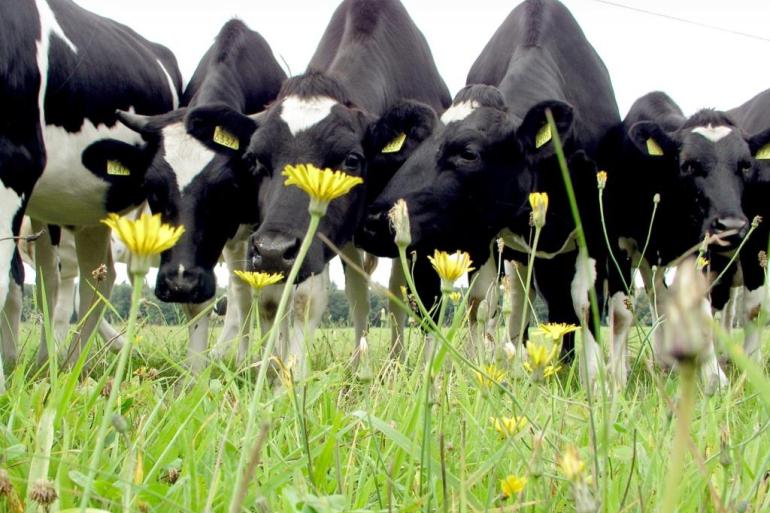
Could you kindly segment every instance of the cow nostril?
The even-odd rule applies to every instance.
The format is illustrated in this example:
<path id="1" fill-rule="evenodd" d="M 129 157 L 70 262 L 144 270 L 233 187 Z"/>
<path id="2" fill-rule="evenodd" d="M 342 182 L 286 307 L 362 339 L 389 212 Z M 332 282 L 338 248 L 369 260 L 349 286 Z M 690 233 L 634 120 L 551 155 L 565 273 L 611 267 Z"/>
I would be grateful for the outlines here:
<path id="1" fill-rule="evenodd" d="M 287 248 L 284 252 L 283 258 L 288 261 L 293 261 L 297 256 L 300 247 L 300 243 L 299 239 L 294 239 L 293 243 L 289 246 Z"/>
<path id="2" fill-rule="evenodd" d="M 735 217 L 731 217 L 727 218 L 720 218 L 715 221 L 713 225 L 714 228 L 717 233 L 722 232 L 729 231 L 733 231 L 738 232 L 742 229 L 747 225 L 747 220 Z"/>

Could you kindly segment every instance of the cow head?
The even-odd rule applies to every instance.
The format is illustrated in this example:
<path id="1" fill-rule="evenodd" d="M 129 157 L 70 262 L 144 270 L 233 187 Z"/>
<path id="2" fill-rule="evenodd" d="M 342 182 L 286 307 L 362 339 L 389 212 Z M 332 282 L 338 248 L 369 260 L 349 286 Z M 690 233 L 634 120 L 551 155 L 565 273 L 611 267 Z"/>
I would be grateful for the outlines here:
<path id="1" fill-rule="evenodd" d="M 252 267 L 257 270 L 288 273 L 294 262 L 302 239 L 309 225 L 308 197 L 301 189 L 284 186 L 286 179 L 282 173 L 286 166 L 309 163 L 321 168 L 330 168 L 363 178 L 365 185 L 354 188 L 346 195 L 332 201 L 318 229 L 338 247 L 351 241 L 364 211 L 367 195 L 383 186 L 392 170 L 404 160 L 401 156 L 417 144 L 416 139 L 426 132 L 417 127 L 400 137 L 404 130 L 395 131 L 399 151 L 373 154 L 389 144 L 372 136 L 370 125 L 376 121 L 373 115 L 353 105 L 346 92 L 336 81 L 315 71 L 286 81 L 276 101 L 257 120 L 250 120 L 231 110 L 204 108 L 192 109 L 187 118 L 188 131 L 206 144 L 239 160 L 260 185 L 252 191 L 252 199 L 259 210 L 259 228 L 250 239 L 249 254 Z M 316 238 L 299 272 L 298 281 L 319 273 L 335 254 Z M 224 133 L 238 141 L 237 148 L 224 148 L 214 142 L 218 134 Z M 393 107 L 392 119 L 399 118 L 398 109 L 405 109 L 402 103 Z"/>
<path id="2" fill-rule="evenodd" d="M 749 222 L 743 210 L 742 204 L 745 185 L 756 181 L 758 172 L 752 156 L 770 139 L 770 134 L 747 138 L 724 113 L 711 110 L 703 110 L 691 117 L 679 129 L 668 131 L 654 121 L 639 121 L 629 128 L 629 136 L 636 148 L 650 159 L 664 165 L 669 171 L 666 177 L 671 200 L 675 201 L 686 220 L 686 225 L 701 239 L 708 234 L 717 237 L 716 246 L 724 250 L 734 249 L 748 232 Z"/>
<path id="3" fill-rule="evenodd" d="M 160 213 L 165 223 L 185 226 L 185 233 L 176 245 L 162 254 L 155 292 L 159 299 L 169 302 L 200 303 L 214 297 L 216 286 L 214 268 L 227 240 L 234 235 L 240 224 L 257 217 L 248 213 L 248 202 L 239 201 L 241 191 L 254 188 L 244 186 L 243 181 L 248 179 L 230 159 L 214 151 L 187 133 L 184 121 L 186 108 L 156 116 L 139 116 L 123 112 L 118 113 L 119 120 L 125 125 L 141 134 L 147 142 L 147 147 L 135 150 L 133 160 L 126 155 L 130 148 L 123 147 L 121 161 L 145 166 L 144 188 L 150 209 L 155 213 Z M 144 155 L 144 160 L 139 160 L 139 154 Z"/>
<path id="4" fill-rule="evenodd" d="M 365 249 L 384 256 L 393 256 L 396 250 L 388 222 L 387 213 L 398 198 L 405 198 L 409 211 L 413 245 L 424 248 L 465 249 L 483 257 L 493 237 L 515 217 L 526 213 L 527 194 L 536 189 L 539 181 L 532 170 L 539 162 L 553 156 L 552 145 L 543 143 L 541 132 L 546 122 L 545 113 L 547 108 L 553 112 L 559 132 L 566 136 L 571 124 L 571 108 L 560 102 L 544 102 L 533 107 L 522 121 L 510 113 L 499 90 L 492 86 L 472 85 L 460 90 L 451 107 L 441 117 L 442 125 L 434 130 L 430 138 L 421 144 L 402 166 L 368 210 L 365 224 L 360 234 L 360 243 Z"/>

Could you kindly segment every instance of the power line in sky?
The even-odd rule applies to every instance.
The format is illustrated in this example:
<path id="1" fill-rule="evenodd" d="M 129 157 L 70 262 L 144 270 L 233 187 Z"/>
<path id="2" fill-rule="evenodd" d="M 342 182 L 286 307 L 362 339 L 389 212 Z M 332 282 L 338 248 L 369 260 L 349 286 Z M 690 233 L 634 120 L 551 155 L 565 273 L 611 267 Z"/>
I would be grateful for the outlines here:
<path id="1" fill-rule="evenodd" d="M 770 38 L 748 33 L 687 19 L 675 16 L 665 14 L 608 0 L 590 0 L 597 3 L 609 5 L 615 7 L 649 15 L 663 18 L 691 25 L 718 31 L 764 42 L 770 43 Z"/>

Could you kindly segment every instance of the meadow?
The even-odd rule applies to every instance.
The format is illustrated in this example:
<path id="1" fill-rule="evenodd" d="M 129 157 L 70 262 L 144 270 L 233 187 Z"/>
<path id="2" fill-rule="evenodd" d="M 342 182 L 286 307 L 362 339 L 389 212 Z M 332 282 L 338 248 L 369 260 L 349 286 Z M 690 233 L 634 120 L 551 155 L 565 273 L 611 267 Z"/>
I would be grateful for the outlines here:
<path id="1" fill-rule="evenodd" d="M 678 376 L 652 368 L 646 327 L 632 333 L 632 371 L 628 386 L 617 393 L 594 393 L 579 384 L 575 364 L 536 384 L 515 360 L 479 363 L 496 365 L 503 373 L 490 379 L 450 356 L 431 380 L 422 359 L 423 333 L 408 329 L 406 364 L 388 360 L 389 329 L 372 329 L 365 363 L 373 370 L 370 380 L 354 376 L 348 366 L 352 333 L 346 328 L 320 329 L 310 351 L 312 371 L 308 380 L 297 384 L 287 375 L 273 383 L 273 392 L 259 416 L 259 449 L 251 463 L 254 475 L 241 511 L 318 512 L 499 511 L 566 512 L 570 511 L 657 512 L 665 489 L 681 486 L 680 512 L 761 512 L 770 509 L 770 423 L 767 376 L 727 366 L 731 385 L 710 397 L 697 393 L 683 476 L 674 483 L 667 474 L 674 434 Z M 184 327 L 140 326 L 136 345 L 98 467 L 92 502 L 105 511 L 225 512 L 234 490 L 239 457 L 252 446 L 244 438 L 255 367 L 235 370 L 234 363 L 215 365 L 193 378 L 182 366 L 186 349 Z M 9 376 L 7 393 L 0 397 L 2 464 L 0 511 L 62 511 L 77 507 L 85 482 L 91 453 L 117 357 L 97 351 L 81 377 L 70 371 L 32 379 L 23 365 Z M 31 323 L 22 330 L 27 361 L 31 361 L 41 325 Z M 40 480 L 32 475 L 44 476 L 57 498 L 44 506 L 32 499 Z M 513 490 L 505 497 L 500 483 L 514 475 Z M 466 336 L 464 323 L 454 339 Z M 503 417 L 516 419 L 501 427 Z M 740 329 L 729 338 L 741 340 Z"/>

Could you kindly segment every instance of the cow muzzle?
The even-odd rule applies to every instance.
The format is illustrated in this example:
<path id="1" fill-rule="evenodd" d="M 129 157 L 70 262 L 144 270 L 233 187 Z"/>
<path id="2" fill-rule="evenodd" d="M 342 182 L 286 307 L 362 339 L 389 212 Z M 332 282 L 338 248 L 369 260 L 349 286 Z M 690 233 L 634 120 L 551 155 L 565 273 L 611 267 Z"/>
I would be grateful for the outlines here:
<path id="1" fill-rule="evenodd" d="M 732 248 L 738 245 L 746 235 L 748 230 L 749 224 L 747 218 L 742 217 L 721 217 L 716 219 L 711 223 L 710 232 L 716 239 L 713 243 L 717 246 L 724 248 Z"/>
<path id="2" fill-rule="evenodd" d="M 250 253 L 250 264 L 253 270 L 265 272 L 280 272 L 286 274 L 290 271 L 296 259 L 301 243 L 299 238 L 279 232 L 268 232 L 256 233 L 251 236 Z"/>
<path id="3" fill-rule="evenodd" d="M 173 303 L 202 303 L 212 298 L 215 294 L 215 287 L 216 281 L 213 271 L 197 268 L 186 269 L 181 265 L 175 268 L 171 266 L 162 266 L 158 273 L 155 294 L 161 301 Z"/>

